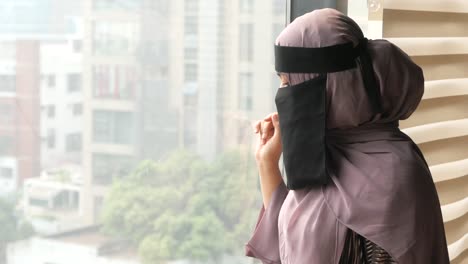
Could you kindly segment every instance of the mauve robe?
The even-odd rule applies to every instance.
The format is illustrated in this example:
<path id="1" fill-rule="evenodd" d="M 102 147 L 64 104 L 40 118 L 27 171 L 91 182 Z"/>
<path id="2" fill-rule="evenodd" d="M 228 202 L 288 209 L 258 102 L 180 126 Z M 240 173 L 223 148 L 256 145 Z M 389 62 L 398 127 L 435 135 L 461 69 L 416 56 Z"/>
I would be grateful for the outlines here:
<path id="1" fill-rule="evenodd" d="M 332 180 L 330 184 L 320 187 L 310 187 L 299 190 L 288 190 L 283 181 L 274 191 L 268 208 L 262 207 L 252 236 L 245 246 L 247 256 L 258 258 L 265 264 L 315 264 L 338 263 L 342 251 L 347 230 L 351 229 L 384 249 L 400 264 L 448 264 L 449 260 L 440 204 L 429 169 L 421 153 L 412 140 L 398 129 L 398 121 L 409 117 L 420 102 L 424 88 L 424 79 L 422 71 L 404 52 L 386 40 L 373 40 L 369 46 L 369 51 L 373 59 L 373 67 L 381 90 L 384 113 L 373 115 L 363 87 L 358 69 L 328 74 L 327 93 L 327 147 L 330 155 L 328 167 Z M 277 43 L 283 45 L 313 47 L 334 45 L 349 40 L 356 42 L 360 37 L 352 21 L 335 10 L 325 9 L 309 13 L 295 20 L 278 38 Z M 292 73 L 289 79 L 293 81 L 299 76 Z M 324 18 L 327 24 L 325 28 L 319 26 Z M 334 28 L 340 28 L 336 33 Z M 320 34 L 320 38 L 313 37 Z"/>

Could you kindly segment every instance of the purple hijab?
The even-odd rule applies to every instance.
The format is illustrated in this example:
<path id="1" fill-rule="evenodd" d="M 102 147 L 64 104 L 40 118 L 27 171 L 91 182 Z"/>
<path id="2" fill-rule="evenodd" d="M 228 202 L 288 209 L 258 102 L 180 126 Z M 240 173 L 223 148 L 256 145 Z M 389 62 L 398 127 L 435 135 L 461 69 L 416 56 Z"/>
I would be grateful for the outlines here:
<path id="1" fill-rule="evenodd" d="M 424 79 L 422 71 L 402 50 L 386 40 L 370 40 L 368 47 L 377 81 L 380 88 L 383 111 L 379 114 L 374 114 L 366 94 L 359 68 L 328 74 L 327 87 L 327 134 L 331 140 L 327 147 L 330 157 L 329 172 L 333 182 L 325 186 L 306 188 L 298 190 L 288 190 L 283 182 L 275 190 L 268 208 L 262 207 L 253 235 L 246 245 L 246 255 L 260 259 L 263 263 L 306 264 L 338 263 L 342 251 L 347 230 L 351 229 L 383 248 L 400 264 L 442 264 L 449 263 L 444 229 L 438 196 L 429 170 L 423 156 L 411 139 L 398 129 L 398 121 L 409 117 L 420 103 L 424 90 Z M 364 34 L 352 19 L 333 9 L 323 9 L 311 12 L 299 17 L 283 30 L 276 41 L 277 46 L 322 47 L 351 42 L 357 45 Z M 317 76 L 314 74 L 288 73 L 291 85 L 299 84 Z"/>

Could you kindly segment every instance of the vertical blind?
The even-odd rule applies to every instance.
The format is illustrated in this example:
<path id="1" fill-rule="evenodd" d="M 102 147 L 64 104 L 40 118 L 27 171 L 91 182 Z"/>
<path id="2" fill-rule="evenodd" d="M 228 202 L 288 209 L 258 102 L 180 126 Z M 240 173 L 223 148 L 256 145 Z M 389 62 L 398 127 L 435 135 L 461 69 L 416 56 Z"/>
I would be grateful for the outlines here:
<path id="1" fill-rule="evenodd" d="M 423 100 L 414 115 L 400 124 L 404 131 L 418 144 L 425 155 L 430 166 L 440 199 L 446 232 L 451 263 L 455 264 L 468 263 L 468 1 L 464 0 L 443 1 L 439 0 L 384 0 L 382 9 L 377 12 L 369 13 L 369 35 L 373 38 L 385 38 L 396 44 L 406 52 L 423 68 L 426 82 Z"/>

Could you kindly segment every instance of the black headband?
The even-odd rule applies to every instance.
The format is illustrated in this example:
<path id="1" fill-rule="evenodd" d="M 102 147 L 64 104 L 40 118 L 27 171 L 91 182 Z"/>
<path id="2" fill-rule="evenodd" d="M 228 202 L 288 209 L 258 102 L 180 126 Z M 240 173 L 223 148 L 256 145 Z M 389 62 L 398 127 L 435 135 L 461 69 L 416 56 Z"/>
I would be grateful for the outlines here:
<path id="1" fill-rule="evenodd" d="M 382 109 L 380 103 L 380 90 L 375 77 L 372 65 L 372 61 L 367 49 L 368 39 L 363 37 L 355 48 L 351 42 L 342 44 L 318 48 L 291 47 L 275 45 L 275 68 L 277 72 L 292 73 L 329 73 L 347 70 L 354 68 L 359 65 L 362 74 L 364 85 L 372 106 L 375 113 L 380 113 Z"/>

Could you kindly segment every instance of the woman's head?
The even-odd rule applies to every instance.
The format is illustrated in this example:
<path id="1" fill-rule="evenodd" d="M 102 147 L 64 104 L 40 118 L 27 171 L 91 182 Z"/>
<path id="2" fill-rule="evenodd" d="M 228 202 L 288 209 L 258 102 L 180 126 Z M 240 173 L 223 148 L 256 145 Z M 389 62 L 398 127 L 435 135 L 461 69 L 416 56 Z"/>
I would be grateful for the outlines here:
<path id="1" fill-rule="evenodd" d="M 414 111 L 422 96 L 424 85 L 424 81 L 421 69 L 402 51 L 390 42 L 383 40 L 369 40 L 367 48 L 372 60 L 372 65 L 380 92 L 383 112 L 379 114 L 374 114 L 367 96 L 362 79 L 361 72 L 358 68 L 331 73 L 327 73 L 327 128 L 339 128 L 356 126 L 371 122 L 388 122 L 406 118 Z M 297 18 L 283 30 L 277 38 L 275 44 L 279 46 L 318 48 L 352 42 L 356 47 L 364 36 L 358 25 L 350 18 L 334 9 L 319 9 Z M 319 76 L 315 73 L 285 73 L 279 73 L 283 84 L 285 79 L 289 85 L 296 85 Z"/>
<path id="2" fill-rule="evenodd" d="M 277 38 L 275 44 L 281 46 L 303 47 L 310 48 L 317 48 L 350 42 L 357 46 L 360 39 L 364 37 L 362 32 L 358 25 L 350 18 L 335 9 L 326 8 L 313 11 L 297 18 L 289 25 L 285 28 Z M 293 85 L 306 81 L 317 76 L 317 74 L 301 74 L 279 73 L 282 75 L 287 75 L 290 84 Z"/>

